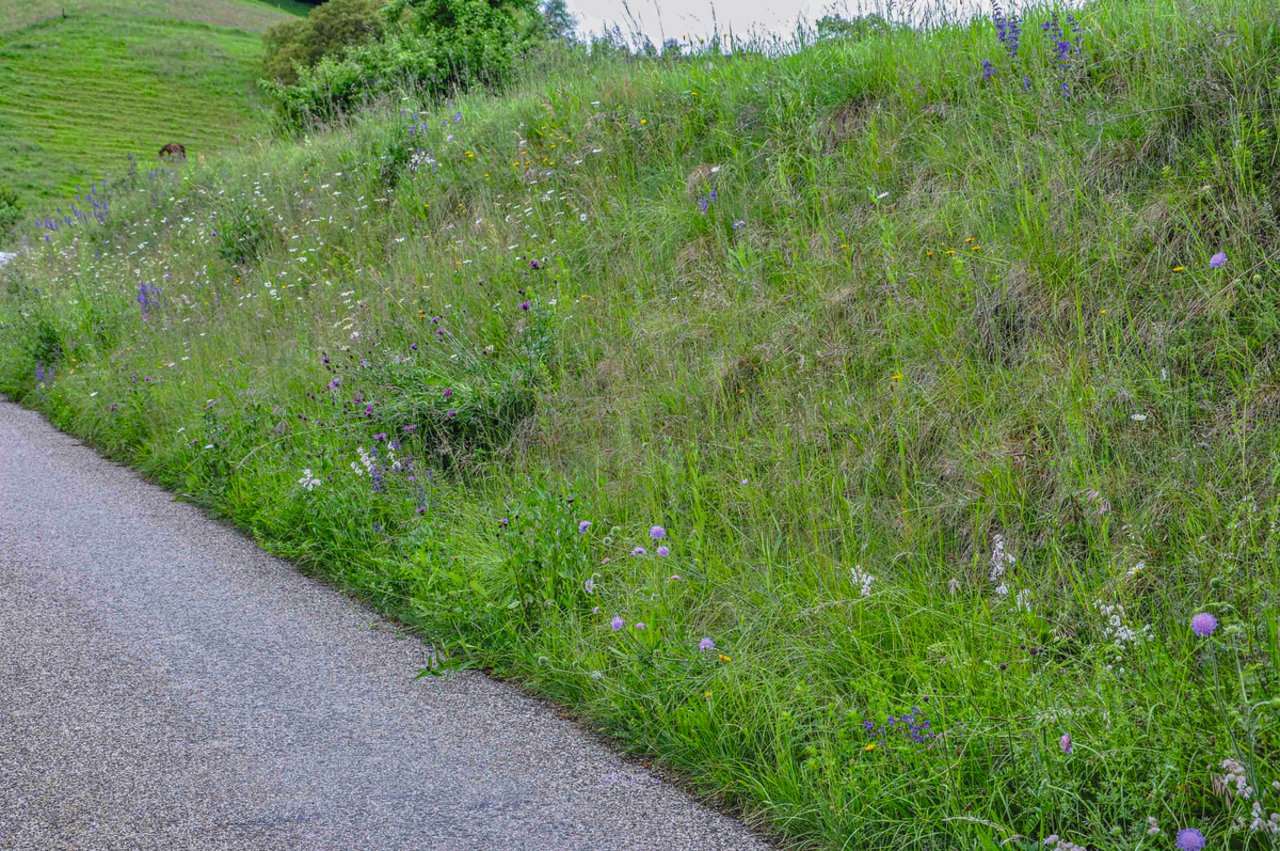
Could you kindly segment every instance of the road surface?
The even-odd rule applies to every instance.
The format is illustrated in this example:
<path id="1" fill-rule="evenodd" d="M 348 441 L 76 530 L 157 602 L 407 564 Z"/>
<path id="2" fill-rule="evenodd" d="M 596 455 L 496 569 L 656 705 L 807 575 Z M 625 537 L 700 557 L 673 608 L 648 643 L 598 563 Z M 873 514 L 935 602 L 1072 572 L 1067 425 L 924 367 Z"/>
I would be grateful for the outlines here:
<path id="1" fill-rule="evenodd" d="M 534 849 L 681 849 L 750 851 L 767 847 L 738 822 L 704 807 L 612 751 L 546 706 L 475 672 L 413 681 L 424 662 L 424 646 L 351 600 L 262 552 L 245 538 L 56 431 L 34 414 L 0 401 L 0 849 L 192 850 L 243 849 L 439 849 L 443 851 Z"/>

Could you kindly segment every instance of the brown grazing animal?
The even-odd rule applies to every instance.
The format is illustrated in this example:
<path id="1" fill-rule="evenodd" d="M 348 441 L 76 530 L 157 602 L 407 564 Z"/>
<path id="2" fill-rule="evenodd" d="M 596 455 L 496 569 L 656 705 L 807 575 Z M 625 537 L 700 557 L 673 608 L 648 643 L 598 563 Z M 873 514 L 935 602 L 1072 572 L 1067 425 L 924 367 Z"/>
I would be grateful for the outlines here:
<path id="1" fill-rule="evenodd" d="M 169 143 L 160 149 L 159 156 L 162 159 L 168 159 L 182 161 L 186 161 L 186 153 L 185 148 L 182 144 L 174 143 Z"/>

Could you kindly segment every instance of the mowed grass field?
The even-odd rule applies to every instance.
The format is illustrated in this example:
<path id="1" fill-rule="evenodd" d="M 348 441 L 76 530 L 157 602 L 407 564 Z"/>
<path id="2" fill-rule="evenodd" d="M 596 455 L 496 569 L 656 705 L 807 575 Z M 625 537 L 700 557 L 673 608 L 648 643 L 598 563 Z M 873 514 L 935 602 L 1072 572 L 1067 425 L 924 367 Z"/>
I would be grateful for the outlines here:
<path id="1" fill-rule="evenodd" d="M 52 206 L 89 182 L 126 170 L 130 153 L 146 167 L 166 142 L 184 143 L 193 158 L 240 147 L 264 129 L 267 119 L 255 87 L 263 30 L 307 8 L 301 4 L 220 0 L 191 4 L 154 0 L 83 0 L 65 3 L 0 1 L 0 185 L 16 189 L 26 207 Z"/>

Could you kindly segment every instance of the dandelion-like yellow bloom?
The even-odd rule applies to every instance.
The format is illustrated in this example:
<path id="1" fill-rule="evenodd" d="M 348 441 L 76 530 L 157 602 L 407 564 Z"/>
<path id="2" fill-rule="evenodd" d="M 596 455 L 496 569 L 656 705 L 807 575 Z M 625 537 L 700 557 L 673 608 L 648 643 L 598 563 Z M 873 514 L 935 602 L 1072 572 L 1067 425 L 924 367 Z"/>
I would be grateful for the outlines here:
<path id="1" fill-rule="evenodd" d="M 901 382 L 903 378 L 902 374 L 899 372 L 895 372 L 891 377 L 891 381 L 896 382 Z"/>
<path id="2" fill-rule="evenodd" d="M 707 700 L 711 700 L 713 696 L 712 691 L 708 690 L 707 690 L 704 695 L 705 699 Z"/>
<path id="3" fill-rule="evenodd" d="M 871 742 L 864 747 L 864 751 L 868 752 L 874 750 L 877 746 L 875 742 Z"/>
<path id="4" fill-rule="evenodd" d="M 1185 271 L 1185 267 L 1183 266 L 1176 266 L 1171 270 L 1174 272 L 1183 272 Z"/>
<path id="5" fill-rule="evenodd" d="M 732 658 L 724 654 L 718 654 L 718 660 L 724 663 L 731 662 Z"/>

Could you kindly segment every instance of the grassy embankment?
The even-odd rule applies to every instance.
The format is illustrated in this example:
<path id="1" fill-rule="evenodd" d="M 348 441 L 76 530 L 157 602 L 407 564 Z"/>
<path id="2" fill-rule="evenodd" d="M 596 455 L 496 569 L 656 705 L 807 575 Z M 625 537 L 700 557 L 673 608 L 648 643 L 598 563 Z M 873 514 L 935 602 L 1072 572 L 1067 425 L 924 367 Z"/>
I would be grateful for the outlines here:
<path id="1" fill-rule="evenodd" d="M 184 143 L 192 157 L 236 150 L 266 129 L 267 122 L 255 84 L 261 53 L 261 32 L 307 8 L 302 3 L 245 1 L 179 2 L 175 0 L 0 0 L 0 185 L 17 191 L 26 207 L 43 210 L 65 200 L 75 188 L 123 171 L 130 153 L 148 170 L 154 165 L 159 148 L 170 142 Z"/>
<path id="2" fill-rule="evenodd" d="M 817 46 L 794 56 L 571 64 L 500 97 L 473 95 L 415 117 L 390 108 L 329 132 L 118 190 L 107 224 L 67 227 L 3 273 L 0 389 L 247 529 L 266 545 L 391 610 L 463 659 L 518 678 L 749 811 L 797 844 L 842 848 L 1026 848 L 1054 834 L 1089 848 L 1173 848 L 1175 830 L 1197 828 L 1218 848 L 1274 848 L 1275 833 L 1250 829 L 1250 802 L 1214 792 L 1224 759 L 1239 761 L 1266 817 L 1280 808 L 1280 635 L 1280 457 L 1277 81 L 1280 76 L 1280 9 L 1268 1 L 1093 3 L 1061 40 L 1027 20 L 1016 60 L 1003 51 L 990 22 Z M 1204 638 L 1189 623 L 1203 611 L 1220 623 Z"/>

